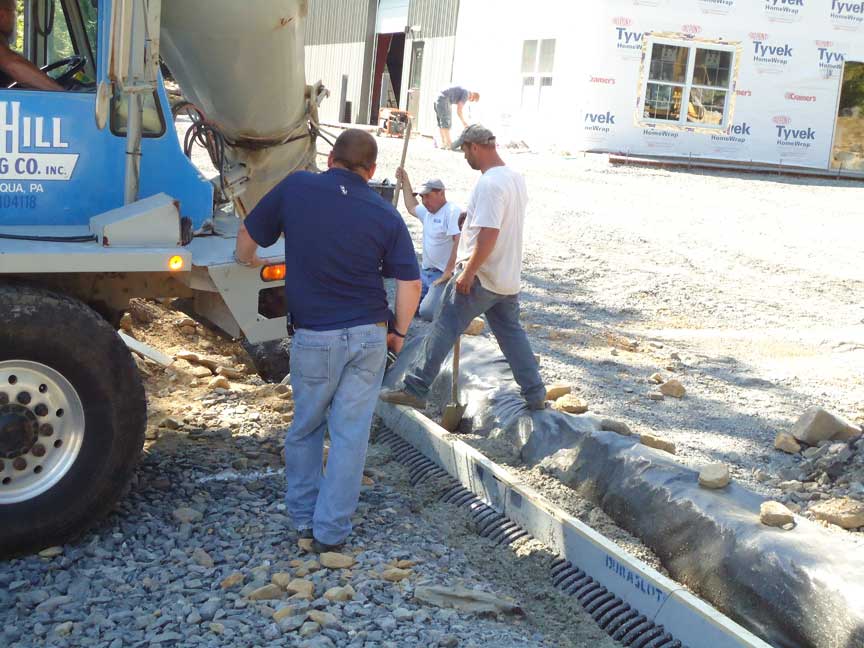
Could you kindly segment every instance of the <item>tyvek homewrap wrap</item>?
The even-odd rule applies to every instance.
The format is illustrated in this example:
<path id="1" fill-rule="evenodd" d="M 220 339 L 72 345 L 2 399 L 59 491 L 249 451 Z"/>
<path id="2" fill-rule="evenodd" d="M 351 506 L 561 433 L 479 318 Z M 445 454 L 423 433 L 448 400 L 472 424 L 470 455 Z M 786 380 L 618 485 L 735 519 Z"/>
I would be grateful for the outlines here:
<path id="1" fill-rule="evenodd" d="M 485 339 L 463 339 L 460 388 L 474 432 L 507 439 L 526 464 L 535 464 L 565 448 L 572 448 L 572 459 L 560 473 L 561 480 L 599 505 L 621 526 L 637 536 L 658 555 L 670 574 L 740 624 L 779 648 L 857 648 L 864 645 L 864 558 L 853 553 L 842 539 L 799 517 L 795 530 L 787 531 L 766 527 L 759 522 L 759 508 L 764 498 L 734 483 L 720 491 L 700 489 L 697 473 L 676 463 L 669 455 L 640 445 L 637 437 L 624 437 L 600 430 L 599 419 L 592 416 L 573 416 L 553 411 L 529 412 L 497 346 Z M 385 379 L 385 386 L 395 386 L 420 351 L 422 339 L 410 340 Z M 430 393 L 430 409 L 441 409 L 449 399 L 450 383 L 447 360 Z"/>
<path id="2" fill-rule="evenodd" d="M 612 0 L 592 5 L 578 38 L 585 55 L 573 93 L 580 107 L 577 140 L 580 149 L 641 155 L 677 156 L 728 160 L 830 169 L 838 102 L 845 61 L 864 61 L 864 6 L 860 1 L 830 0 Z M 726 129 L 713 131 L 666 126 L 662 121 L 643 119 L 643 39 L 646 34 L 661 35 L 686 42 L 722 42 L 737 47 L 737 81 L 733 88 L 734 117 Z M 845 168 L 864 171 L 864 157 L 845 162 Z"/>

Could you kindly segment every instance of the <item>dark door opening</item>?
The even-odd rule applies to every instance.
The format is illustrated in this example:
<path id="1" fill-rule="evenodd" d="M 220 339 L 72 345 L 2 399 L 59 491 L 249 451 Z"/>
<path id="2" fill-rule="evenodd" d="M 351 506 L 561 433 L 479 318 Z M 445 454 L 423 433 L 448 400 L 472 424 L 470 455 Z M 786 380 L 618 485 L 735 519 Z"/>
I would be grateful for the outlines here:
<path id="1" fill-rule="evenodd" d="M 401 102 L 402 77 L 405 42 L 405 34 L 401 33 L 377 34 L 377 44 L 373 77 L 373 88 L 370 115 L 370 123 L 377 123 L 378 113 L 381 107 L 397 108 Z"/>

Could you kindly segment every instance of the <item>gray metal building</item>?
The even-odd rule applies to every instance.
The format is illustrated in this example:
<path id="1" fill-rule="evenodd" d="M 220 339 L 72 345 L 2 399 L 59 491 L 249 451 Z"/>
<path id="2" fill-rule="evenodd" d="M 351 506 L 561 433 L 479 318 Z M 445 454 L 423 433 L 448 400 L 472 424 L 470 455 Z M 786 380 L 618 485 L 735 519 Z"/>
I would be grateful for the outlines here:
<path id="1" fill-rule="evenodd" d="M 451 82 L 459 11 L 459 0 L 310 0 L 305 49 L 307 81 L 322 80 L 331 93 L 320 109 L 321 121 L 366 124 L 375 123 L 379 108 L 387 105 L 409 110 L 421 132 L 432 133 L 436 127 L 432 104 L 439 91 Z"/>

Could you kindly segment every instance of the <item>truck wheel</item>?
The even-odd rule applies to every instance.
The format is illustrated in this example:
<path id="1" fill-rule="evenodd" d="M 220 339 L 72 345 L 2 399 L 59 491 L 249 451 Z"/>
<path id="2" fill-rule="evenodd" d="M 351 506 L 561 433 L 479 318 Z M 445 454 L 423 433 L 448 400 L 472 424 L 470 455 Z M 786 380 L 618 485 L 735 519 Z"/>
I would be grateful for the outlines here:
<path id="1" fill-rule="evenodd" d="M 266 381 L 272 383 L 280 383 L 290 372 L 290 342 L 286 339 L 254 344 L 244 340 L 243 347 L 249 355 L 258 374 Z"/>
<path id="2" fill-rule="evenodd" d="M 106 515 L 127 487 L 141 452 L 146 424 L 146 399 L 139 373 L 128 349 L 110 325 L 79 301 L 43 289 L 0 283 L 0 410 L 0 557 L 62 544 L 84 531 L 93 523 Z"/>

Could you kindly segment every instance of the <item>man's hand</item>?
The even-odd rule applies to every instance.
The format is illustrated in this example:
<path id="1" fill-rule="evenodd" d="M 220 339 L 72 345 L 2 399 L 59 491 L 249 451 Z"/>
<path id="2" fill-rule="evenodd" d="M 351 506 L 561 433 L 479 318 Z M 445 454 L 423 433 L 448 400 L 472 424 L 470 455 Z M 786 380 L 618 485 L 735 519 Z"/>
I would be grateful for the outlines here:
<path id="1" fill-rule="evenodd" d="M 387 348 L 397 354 L 400 353 L 404 345 L 404 339 L 392 333 L 388 333 L 387 338 Z"/>
<path id="2" fill-rule="evenodd" d="M 397 180 L 404 183 L 404 182 L 408 181 L 408 176 L 403 167 L 400 166 L 396 169 L 395 174 Z"/>
<path id="3" fill-rule="evenodd" d="M 434 286 L 439 286 L 444 285 L 449 282 L 453 275 L 452 271 L 448 271 L 443 273 L 441 277 L 436 280 L 431 284 Z"/>
<path id="4" fill-rule="evenodd" d="M 470 295 L 471 291 L 476 275 L 467 271 L 463 271 L 456 280 L 456 289 L 458 293 L 465 295 Z"/>

